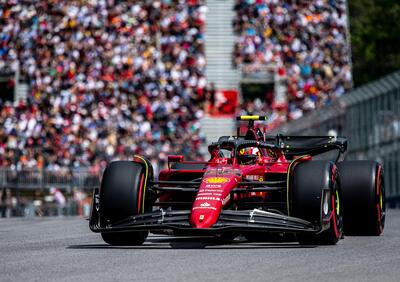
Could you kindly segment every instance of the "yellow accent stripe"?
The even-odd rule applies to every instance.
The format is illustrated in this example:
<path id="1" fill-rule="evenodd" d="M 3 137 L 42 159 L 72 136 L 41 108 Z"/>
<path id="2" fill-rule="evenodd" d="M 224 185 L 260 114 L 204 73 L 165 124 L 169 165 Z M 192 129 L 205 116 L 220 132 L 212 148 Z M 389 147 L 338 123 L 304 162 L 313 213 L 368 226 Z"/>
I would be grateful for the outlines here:
<path id="1" fill-rule="evenodd" d="M 243 115 L 245 116 L 240 116 L 240 120 L 259 120 L 259 116 L 257 115 L 252 116 L 248 115 L 249 116 Z"/>
<path id="2" fill-rule="evenodd" d="M 148 170 L 148 166 L 147 163 L 144 158 L 141 157 L 137 155 L 134 156 L 140 159 L 144 162 L 146 168 L 145 181 L 143 189 L 142 204 L 142 213 L 144 213 L 145 194 L 147 185 Z"/>
<path id="3" fill-rule="evenodd" d="M 340 204 L 339 193 L 337 189 L 336 192 L 336 214 L 339 215 L 340 211 Z"/>
<path id="4" fill-rule="evenodd" d="M 289 194 L 289 190 L 290 184 L 289 186 L 290 176 L 290 172 L 293 164 L 298 160 L 304 157 L 306 157 L 306 155 L 302 156 L 301 156 L 294 159 L 289 165 L 287 173 L 287 208 L 288 216 L 290 216 L 290 211 Z"/>
<path id="5" fill-rule="evenodd" d="M 383 207 L 383 194 L 381 184 L 382 179 L 380 179 L 382 178 L 378 179 L 379 183 L 378 184 L 380 185 L 379 190 L 379 202 L 380 208 L 382 211 Z M 381 176 L 382 171 L 382 167 L 380 165 L 378 171 L 378 176 L 382 177 Z"/>

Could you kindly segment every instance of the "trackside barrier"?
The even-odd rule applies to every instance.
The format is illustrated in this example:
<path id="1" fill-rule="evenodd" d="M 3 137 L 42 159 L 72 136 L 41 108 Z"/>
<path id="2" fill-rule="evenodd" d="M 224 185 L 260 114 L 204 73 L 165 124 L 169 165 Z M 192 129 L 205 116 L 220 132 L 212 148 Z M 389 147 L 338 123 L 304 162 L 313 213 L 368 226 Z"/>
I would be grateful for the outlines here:
<path id="1" fill-rule="evenodd" d="M 400 205 L 400 70 L 383 78 L 360 87 L 337 99 L 333 105 L 311 112 L 303 117 L 280 127 L 273 133 L 279 133 L 297 135 L 330 135 L 347 136 L 349 141 L 347 159 L 373 159 L 383 163 L 385 174 L 386 197 L 391 206 Z"/>
<path id="2" fill-rule="evenodd" d="M 70 191 L 74 188 L 91 191 L 94 187 L 98 187 L 100 184 L 100 173 L 92 171 L 88 169 L 73 170 L 69 169 L 61 169 L 57 171 L 42 169 L 44 170 L 34 169 L 25 169 L 17 170 L 6 168 L 0 168 L 0 188 L 32 190 L 56 188 L 67 191 Z"/>

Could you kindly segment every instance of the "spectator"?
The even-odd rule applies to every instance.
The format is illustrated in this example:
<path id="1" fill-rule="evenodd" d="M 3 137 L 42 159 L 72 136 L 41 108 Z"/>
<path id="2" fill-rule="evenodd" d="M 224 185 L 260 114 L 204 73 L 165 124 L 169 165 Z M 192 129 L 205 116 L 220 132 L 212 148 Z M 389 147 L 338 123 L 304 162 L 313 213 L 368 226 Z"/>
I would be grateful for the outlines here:
<path id="1" fill-rule="evenodd" d="M 56 188 L 52 188 L 50 189 L 50 193 L 54 198 L 54 199 L 57 209 L 57 215 L 60 216 L 64 215 L 64 211 L 66 204 L 66 199 L 62 192 L 58 189 Z"/>
<path id="2" fill-rule="evenodd" d="M 73 189 L 73 200 L 76 205 L 77 205 L 76 210 L 74 214 L 78 214 L 79 216 L 83 216 L 84 214 L 84 204 L 87 199 L 88 198 L 86 193 L 83 191 L 77 189 Z"/>
<path id="3" fill-rule="evenodd" d="M 6 189 L 4 188 L 0 190 L 0 217 L 5 218 L 6 216 L 7 209 L 6 194 Z"/>
<path id="4" fill-rule="evenodd" d="M 235 7 L 237 16 L 233 23 L 234 28 L 238 36 L 233 55 L 235 65 L 252 65 L 256 70 L 258 65 L 273 64 L 279 68 L 279 75 L 286 77 L 287 85 L 287 105 L 270 108 L 275 116 L 286 107 L 288 120 L 300 118 L 304 113 L 322 105 L 328 105 L 351 88 L 352 82 L 348 44 L 348 40 L 346 32 L 347 26 L 346 4 L 345 0 L 333 1 L 326 1 L 314 0 L 310 1 L 242 0 L 237 0 Z"/>
<path id="5" fill-rule="evenodd" d="M 144 154 L 158 167 L 165 166 L 167 153 L 183 152 L 193 158 L 199 158 L 199 118 L 203 116 L 202 104 L 206 82 L 204 74 L 205 62 L 203 32 L 206 8 L 203 0 L 179 1 L 151 1 L 129 2 L 113 0 L 87 1 L 43 1 L 9 0 L 0 6 L 0 71 L 19 71 L 30 80 L 31 91 L 27 101 L 22 101 L 16 106 L 0 101 L 0 165 L 18 169 L 23 168 L 42 167 L 54 171 L 61 171 L 66 167 L 76 168 L 94 166 L 100 169 L 113 159 L 129 159 L 135 154 Z"/>
<path id="6" fill-rule="evenodd" d="M 15 212 L 16 206 L 16 201 L 15 197 L 13 197 L 10 189 L 3 188 L 0 192 L 0 208 L 1 214 L 0 212 L 0 217 L 10 217 L 14 215 L 16 211 Z"/>

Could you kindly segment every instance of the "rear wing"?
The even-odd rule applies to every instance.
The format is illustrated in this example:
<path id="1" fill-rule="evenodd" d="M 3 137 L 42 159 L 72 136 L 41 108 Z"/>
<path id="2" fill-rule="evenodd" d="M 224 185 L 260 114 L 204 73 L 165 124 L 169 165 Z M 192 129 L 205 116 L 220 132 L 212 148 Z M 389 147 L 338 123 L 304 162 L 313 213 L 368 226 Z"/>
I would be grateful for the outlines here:
<path id="1" fill-rule="evenodd" d="M 286 156 L 312 155 L 312 156 L 324 153 L 330 151 L 335 150 L 339 150 L 339 155 L 344 153 L 347 149 L 347 140 L 345 137 L 327 136 L 291 136 L 277 135 L 275 136 L 266 136 L 265 141 L 278 147 L 281 148 Z"/>
<path id="2" fill-rule="evenodd" d="M 252 140 L 262 141 L 263 142 L 274 146 L 281 149 L 287 158 L 302 155 L 310 155 L 312 156 L 322 154 L 329 151 L 336 150 L 338 151 L 338 155 L 337 160 L 347 149 L 347 140 L 345 137 L 327 136 L 287 136 L 279 134 L 275 136 L 268 136 L 264 127 L 263 131 L 258 127 L 255 126 L 255 121 L 268 121 L 268 116 L 250 115 L 237 116 L 236 121 L 246 121 L 248 122 L 246 135 L 241 135 L 239 125 L 237 128 L 237 139 Z"/>

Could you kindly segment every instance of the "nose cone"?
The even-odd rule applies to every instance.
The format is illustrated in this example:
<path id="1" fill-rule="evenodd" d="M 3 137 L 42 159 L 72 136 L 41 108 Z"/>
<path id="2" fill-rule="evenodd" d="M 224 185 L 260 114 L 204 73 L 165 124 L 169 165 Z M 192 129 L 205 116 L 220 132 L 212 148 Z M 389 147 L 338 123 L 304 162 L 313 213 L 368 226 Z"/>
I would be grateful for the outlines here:
<path id="1" fill-rule="evenodd" d="M 222 203 L 225 198 L 229 195 L 231 189 L 236 185 L 237 181 L 235 176 L 212 176 L 203 178 L 202 182 L 200 186 L 195 200 L 193 204 L 190 222 L 193 227 L 198 228 L 209 228 L 213 226 L 217 221 L 223 205 Z"/>
<path id="2" fill-rule="evenodd" d="M 218 219 L 220 210 L 204 209 L 197 209 L 193 211 L 192 212 L 191 217 L 191 221 L 190 222 L 193 227 L 198 228 L 209 228 L 213 226 L 211 225 L 214 225 Z"/>

